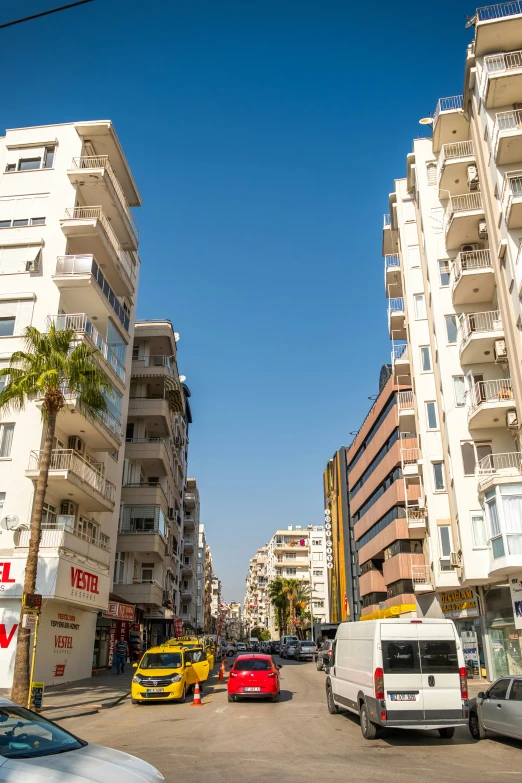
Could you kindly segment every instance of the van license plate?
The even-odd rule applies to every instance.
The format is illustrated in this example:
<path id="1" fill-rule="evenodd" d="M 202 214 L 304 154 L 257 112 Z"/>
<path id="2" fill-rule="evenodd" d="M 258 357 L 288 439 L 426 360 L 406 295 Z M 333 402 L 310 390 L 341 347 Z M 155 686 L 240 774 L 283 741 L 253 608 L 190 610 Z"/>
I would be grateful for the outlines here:
<path id="1" fill-rule="evenodd" d="M 163 693 L 165 689 L 161 688 L 147 688 L 147 694 L 150 693 Z"/>
<path id="2" fill-rule="evenodd" d="M 246 692 L 260 692 L 261 688 L 259 687 L 245 687 L 244 690 Z"/>
<path id="3" fill-rule="evenodd" d="M 389 694 L 391 701 L 416 701 L 416 693 L 391 693 Z"/>

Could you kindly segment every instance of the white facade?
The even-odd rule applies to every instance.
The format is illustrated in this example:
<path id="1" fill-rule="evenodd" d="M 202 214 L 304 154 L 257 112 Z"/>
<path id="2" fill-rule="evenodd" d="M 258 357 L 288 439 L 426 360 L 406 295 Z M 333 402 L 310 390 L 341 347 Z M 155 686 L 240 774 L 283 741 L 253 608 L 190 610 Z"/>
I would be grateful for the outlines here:
<path id="1" fill-rule="evenodd" d="M 255 627 L 267 628 L 268 616 L 268 603 L 267 588 L 268 584 L 267 569 L 267 546 L 258 549 L 255 556 L 250 560 L 248 573 L 246 579 L 246 587 L 243 612 L 245 627 L 245 632 L 252 630 Z"/>
<path id="2" fill-rule="evenodd" d="M 206 545 L 206 535 L 204 525 L 200 523 L 198 531 L 198 544 L 196 570 L 196 610 L 197 626 L 205 630 L 205 575 Z"/>
<path id="3" fill-rule="evenodd" d="M 97 609 L 107 608 L 117 532 L 123 457 L 122 423 L 127 415 L 131 356 L 128 346 L 133 336 L 138 275 L 137 232 L 130 207 L 142 203 L 111 122 L 101 121 L 8 130 L 0 145 L 0 365 L 6 365 L 13 351 L 22 348 L 21 333 L 30 324 L 45 332 L 50 322 L 76 329 L 79 340 L 99 349 L 99 362 L 113 384 L 114 394 L 107 402 L 110 412 L 93 422 L 83 417 L 71 396 L 59 416 L 47 492 L 37 585 L 47 599 L 37 651 L 37 673 L 48 685 L 88 676 L 93 662 L 94 627 Z M 30 401 L 23 413 L 4 415 L 0 425 L 0 499 L 4 505 L 0 516 L 17 515 L 22 528 L 29 526 L 43 434 L 39 401 Z M 28 529 L 9 532 L 1 531 L 0 557 L 17 572 L 15 590 L 21 596 L 23 567 L 27 553 Z M 0 671 L 0 688 L 10 688 L 16 633 L 2 652 L 4 659 Z M 0 630 L 16 619 L 18 602 L 3 590 L 0 608 Z M 80 627 L 64 634 L 48 632 L 54 622 L 69 622 Z M 72 636 L 72 648 L 54 647 L 54 636 Z M 52 665 L 63 657 L 63 649 L 69 649 L 65 669 Z M 58 614 L 73 617 L 74 621 L 59 621 Z"/>
<path id="4" fill-rule="evenodd" d="M 198 548 L 197 533 L 200 522 L 200 499 L 196 479 L 188 478 L 186 486 L 183 523 L 183 553 L 181 567 L 181 616 L 187 629 L 197 630 L 198 625 L 202 627 L 202 617 L 197 617 L 197 566 Z"/>
<path id="5" fill-rule="evenodd" d="M 211 616 L 216 624 L 216 633 L 219 626 L 220 612 L 220 608 L 222 601 L 222 590 L 221 581 L 214 573 L 212 576 L 212 587 L 210 607 Z"/>

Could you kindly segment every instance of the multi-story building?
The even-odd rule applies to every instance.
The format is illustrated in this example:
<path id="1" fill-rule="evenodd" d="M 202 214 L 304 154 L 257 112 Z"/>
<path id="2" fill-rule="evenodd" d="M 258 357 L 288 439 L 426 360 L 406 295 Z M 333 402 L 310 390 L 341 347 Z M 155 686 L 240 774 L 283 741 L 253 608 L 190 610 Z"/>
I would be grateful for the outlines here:
<path id="1" fill-rule="evenodd" d="M 133 343 L 129 409 L 126 427 L 125 460 L 114 581 L 116 594 L 137 607 L 139 620 L 143 622 L 145 639 L 150 644 L 157 644 L 173 635 L 173 620 L 180 610 L 180 566 L 183 555 L 182 538 L 182 496 L 186 471 L 186 447 L 188 436 L 188 421 L 185 390 L 180 381 L 177 363 L 177 337 L 169 320 L 137 321 Z"/>
<path id="2" fill-rule="evenodd" d="M 206 534 L 204 525 L 200 523 L 198 531 L 198 540 L 196 570 L 196 611 L 197 627 L 198 631 L 205 632 L 205 578 L 206 556 Z"/>
<path id="3" fill-rule="evenodd" d="M 212 592 L 213 570 L 211 550 L 208 544 L 206 544 L 205 551 L 204 576 L 204 596 L 203 627 L 204 633 L 216 633 L 216 628 L 212 614 Z"/>
<path id="4" fill-rule="evenodd" d="M 108 410 L 100 417 L 87 418 L 78 406 L 76 398 L 65 392 L 65 406 L 58 416 L 44 509 L 37 588 L 44 598 L 37 648 L 35 678 L 49 685 L 91 676 L 98 612 L 107 609 L 117 535 L 124 445 L 122 422 L 126 419 L 131 378 L 131 352 L 139 271 L 138 232 L 131 209 L 142 202 L 111 121 L 94 121 L 8 130 L 0 142 L 0 271 L 2 282 L 0 297 L 0 366 L 6 366 L 12 353 L 22 348 L 22 333 L 29 324 L 46 333 L 50 324 L 75 330 L 78 342 L 98 349 L 96 359 L 113 387 L 106 400 Z M 4 414 L 0 427 L 0 497 L 3 507 L 0 517 L 9 517 L 9 529 L 1 530 L 2 570 L 12 581 L 3 585 L 0 623 L 5 627 L 9 644 L 0 650 L 0 688 L 11 687 L 16 635 L 30 532 L 29 528 L 44 431 L 39 399 L 29 401 L 24 412 Z"/>
<path id="5" fill-rule="evenodd" d="M 227 640 L 235 641 L 239 641 L 241 637 L 241 607 L 239 603 L 234 601 L 230 602 L 223 601 L 221 605 L 222 631 L 222 637 Z"/>
<path id="6" fill-rule="evenodd" d="M 244 619 L 245 627 L 249 631 L 256 627 L 267 628 L 267 590 L 268 582 L 266 570 L 267 554 L 267 546 L 258 549 L 255 556 L 250 560 L 249 569 L 246 580 L 246 589 L 244 603 Z"/>
<path id="7" fill-rule="evenodd" d="M 218 633 L 220 629 L 220 624 L 222 629 L 222 623 L 220 623 L 221 618 L 222 588 L 221 581 L 216 574 L 212 574 L 211 587 L 211 601 L 210 608 L 211 618 L 213 633 Z"/>
<path id="8" fill-rule="evenodd" d="M 188 478 L 186 484 L 183 524 L 183 553 L 181 567 L 181 616 L 186 631 L 196 631 L 199 624 L 197 613 L 197 544 L 196 533 L 199 529 L 200 519 L 200 499 L 196 479 Z"/>

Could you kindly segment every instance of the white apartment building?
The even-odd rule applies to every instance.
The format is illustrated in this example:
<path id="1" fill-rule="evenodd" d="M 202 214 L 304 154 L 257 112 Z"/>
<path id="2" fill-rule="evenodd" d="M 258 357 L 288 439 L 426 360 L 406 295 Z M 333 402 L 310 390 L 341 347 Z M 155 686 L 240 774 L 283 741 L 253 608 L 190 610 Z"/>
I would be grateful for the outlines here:
<path id="1" fill-rule="evenodd" d="M 411 538 L 423 529 L 425 565 L 412 565 L 412 587 L 416 593 L 419 614 L 439 614 L 453 619 L 476 670 L 491 677 L 522 673 L 522 620 L 519 609 L 522 590 L 522 449 L 520 439 L 522 328 L 522 274 L 520 270 L 522 230 L 522 58 L 521 46 L 522 6 L 518 2 L 478 8 L 475 19 L 475 39 L 466 52 L 464 94 L 439 100 L 434 114 L 432 138 L 416 140 L 406 162 L 406 178 L 396 182 L 383 234 L 390 328 L 394 340 L 392 362 L 396 376 L 411 373 L 413 393 L 399 392 L 399 417 L 404 420 L 404 429 L 417 433 L 420 452 L 414 461 L 424 487 L 415 524 L 409 525 Z"/>
<path id="2" fill-rule="evenodd" d="M 122 424 L 127 415 L 131 370 L 131 351 L 127 348 L 133 337 L 139 268 L 138 231 L 130 208 L 140 206 L 140 197 L 111 121 L 94 121 L 8 130 L 0 143 L 0 365 L 5 365 L 14 351 L 22 348 L 21 335 L 28 324 L 45 333 L 50 323 L 75 329 L 79 340 L 99 349 L 98 360 L 113 385 L 113 395 L 107 397 L 108 412 L 95 420 L 87 420 L 76 406 L 76 398 L 66 395 L 66 407 L 59 413 L 45 505 L 37 586 L 44 599 L 37 649 L 35 678 L 49 685 L 89 677 L 94 661 L 97 612 L 107 609 L 117 535 L 124 447 Z M 0 531 L 1 592 L 0 627 L 9 642 L 0 649 L 0 689 L 11 687 L 17 629 L 30 531 L 29 524 L 44 432 L 39 401 L 34 399 L 21 414 L 4 415 L 0 424 L 0 518 L 9 517 Z"/>
<path id="3" fill-rule="evenodd" d="M 195 632 L 202 619 L 197 617 L 197 555 L 198 541 L 196 536 L 200 523 L 200 498 L 196 479 L 188 478 L 186 483 L 183 524 L 183 553 L 181 565 L 181 616 L 186 630 Z"/>
<path id="4" fill-rule="evenodd" d="M 205 579 L 206 551 L 207 547 L 205 526 L 200 522 L 198 532 L 198 541 L 196 567 L 196 614 L 197 626 L 205 633 Z"/>
<path id="5" fill-rule="evenodd" d="M 212 626 L 215 628 L 214 633 L 218 633 L 220 622 L 220 616 L 221 614 L 220 609 L 222 601 L 222 586 L 221 581 L 216 574 L 212 574 L 211 589 L 211 596 L 210 609 Z"/>
<path id="6" fill-rule="evenodd" d="M 267 589 L 268 581 L 266 569 L 267 557 L 267 546 L 258 549 L 255 556 L 250 560 L 248 573 L 246 579 L 246 587 L 243 613 L 245 625 L 245 632 L 251 630 L 255 627 L 267 628 L 268 616 L 268 602 Z"/>

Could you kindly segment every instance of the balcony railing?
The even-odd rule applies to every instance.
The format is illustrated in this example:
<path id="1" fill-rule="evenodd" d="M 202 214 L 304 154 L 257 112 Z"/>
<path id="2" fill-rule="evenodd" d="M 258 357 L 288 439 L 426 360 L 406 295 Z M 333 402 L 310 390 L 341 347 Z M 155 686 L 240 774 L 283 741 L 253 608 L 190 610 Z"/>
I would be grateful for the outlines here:
<path id="1" fill-rule="evenodd" d="M 88 254 L 86 255 L 73 255 L 61 256 L 57 258 L 56 275 L 60 276 L 65 275 L 80 275 L 91 274 L 95 279 L 100 289 L 118 318 L 128 333 L 130 324 L 130 320 L 128 315 L 116 297 L 92 255 Z"/>
<path id="2" fill-rule="evenodd" d="M 459 331 L 461 350 L 464 344 L 473 334 L 496 331 L 502 331 L 502 324 L 500 311 L 499 310 L 468 314 L 463 317 L 459 326 Z"/>
<path id="3" fill-rule="evenodd" d="M 511 131 L 515 130 L 522 131 L 522 110 L 518 109 L 512 109 L 514 110 L 496 113 L 495 124 L 492 139 L 493 153 L 496 159 L 498 148 L 501 133 L 504 131 Z"/>
<path id="4" fill-rule="evenodd" d="M 486 403 L 510 401 L 514 398 L 511 379 L 497 379 L 488 381 L 481 381 L 474 384 L 469 393 L 469 414 L 473 413 L 481 404 Z"/>
<path id="5" fill-rule="evenodd" d="M 403 358 L 407 358 L 408 344 L 404 343 L 405 344 L 395 344 L 392 346 L 392 350 L 391 354 L 392 358 L 392 363 Z"/>
<path id="6" fill-rule="evenodd" d="M 390 214 L 384 214 L 383 219 L 383 228 L 391 227 L 391 218 Z"/>
<path id="7" fill-rule="evenodd" d="M 429 586 L 432 584 L 432 577 L 431 570 L 430 566 L 426 565 L 411 565 L 412 580 L 414 587 L 418 587 Z"/>
<path id="8" fill-rule="evenodd" d="M 463 95 L 458 95 L 439 99 L 436 106 L 433 119 L 433 128 L 437 123 L 438 119 L 441 112 L 449 111 L 453 111 L 462 109 L 463 101 Z"/>
<path id="9" fill-rule="evenodd" d="M 426 509 L 418 506 L 410 506 L 406 508 L 406 517 L 409 524 L 414 524 L 425 523 L 427 514 Z"/>
<path id="10" fill-rule="evenodd" d="M 522 68 L 522 50 L 495 54 L 486 56 L 484 59 L 485 70 L 488 76 L 492 73 L 497 73 Z"/>
<path id="11" fill-rule="evenodd" d="M 522 453 L 517 452 L 512 453 L 490 454 L 482 458 L 478 463 L 476 469 L 476 474 L 480 484 L 484 480 L 496 475 L 514 476 L 517 477 L 522 474 Z"/>
<path id="12" fill-rule="evenodd" d="M 137 242 L 139 235 L 139 230 L 121 186 L 111 166 L 107 155 L 101 156 L 84 156 L 77 158 L 73 158 L 72 163 L 73 168 L 78 169 L 96 169 L 103 168 L 106 172 L 121 203 L 130 228 Z"/>
<path id="13" fill-rule="evenodd" d="M 148 356 L 143 356 L 133 357 L 133 363 L 139 363 L 144 367 L 150 368 L 151 367 L 166 367 L 172 377 L 176 377 L 175 368 L 175 362 L 173 356 L 159 355 L 150 355 Z"/>
<path id="14" fill-rule="evenodd" d="M 54 522 L 42 522 L 41 528 L 42 532 L 42 537 L 40 543 L 40 548 L 58 548 L 66 545 L 63 534 L 67 533 L 107 552 L 111 551 L 110 541 L 109 537 L 101 533 L 95 536 L 91 536 L 86 534 L 79 529 L 75 527 L 75 517 L 70 515 L 57 515 Z M 17 547 L 28 547 L 31 533 L 31 529 L 20 531 Z"/>
<path id="15" fill-rule="evenodd" d="M 79 206 L 65 209 L 64 220 L 95 220 L 99 222 L 105 233 L 106 237 L 114 252 L 119 263 L 120 268 L 124 276 L 133 288 L 136 280 L 136 271 L 134 265 L 130 260 L 129 254 L 123 249 L 114 231 L 101 206 Z"/>
<path id="16" fill-rule="evenodd" d="M 475 271 L 479 269 L 491 268 L 492 265 L 490 251 L 489 249 L 475 250 L 477 251 L 462 252 L 457 255 L 453 263 L 453 279 L 454 277 L 453 287 L 455 287 L 464 272 L 471 271 Z"/>
<path id="17" fill-rule="evenodd" d="M 446 208 L 446 231 L 447 231 L 452 220 L 457 213 L 470 211 L 483 210 L 481 193 L 480 191 L 476 191 L 465 194 L 457 195 L 450 198 Z"/>
<path id="18" fill-rule="evenodd" d="M 389 300 L 389 304 L 388 309 L 390 313 L 400 312 L 404 311 L 404 298 L 393 298 Z"/>
<path id="19" fill-rule="evenodd" d="M 438 179 L 440 180 L 442 173 L 447 162 L 455 159 L 467 157 L 474 157 L 473 141 L 471 140 L 462 141 L 444 144 L 442 148 L 438 163 Z"/>
<path id="20" fill-rule="evenodd" d="M 393 268 L 400 268 L 400 258 L 398 254 L 385 255 L 385 269 L 387 270 Z"/>
<path id="21" fill-rule="evenodd" d="M 101 355 L 124 384 L 126 376 L 125 367 L 109 347 L 96 328 L 89 319 L 85 313 L 80 314 L 70 314 L 52 315 L 48 316 L 48 328 L 52 323 L 59 329 L 71 329 L 78 333 L 87 335 L 92 343 L 95 345 Z"/>
<path id="22" fill-rule="evenodd" d="M 522 2 L 515 0 L 512 2 L 508 2 L 477 8 L 477 15 L 478 21 L 486 21 L 494 19 L 502 18 L 518 14 L 522 14 Z"/>
<path id="23" fill-rule="evenodd" d="M 420 458 L 421 454 L 419 448 L 415 447 L 416 448 L 401 448 L 401 460 L 403 465 L 409 465 L 416 464 Z"/>
<path id="24" fill-rule="evenodd" d="M 509 219 L 513 198 L 522 198 L 522 171 L 515 171 L 513 172 L 506 172 L 501 197 L 502 208 L 504 213 L 504 217 L 506 221 Z"/>
<path id="25" fill-rule="evenodd" d="M 404 391 L 398 391 L 398 406 L 399 412 L 406 410 L 414 410 L 414 396 L 412 390 L 408 390 Z"/>
<path id="26" fill-rule="evenodd" d="M 111 502 L 115 502 L 115 498 L 116 486 L 106 479 L 102 471 L 102 464 L 89 462 L 77 452 L 71 449 L 59 449 L 51 451 L 50 471 L 70 471 L 81 479 L 93 489 Z M 28 470 L 33 471 L 39 470 L 42 451 L 31 451 Z"/>

